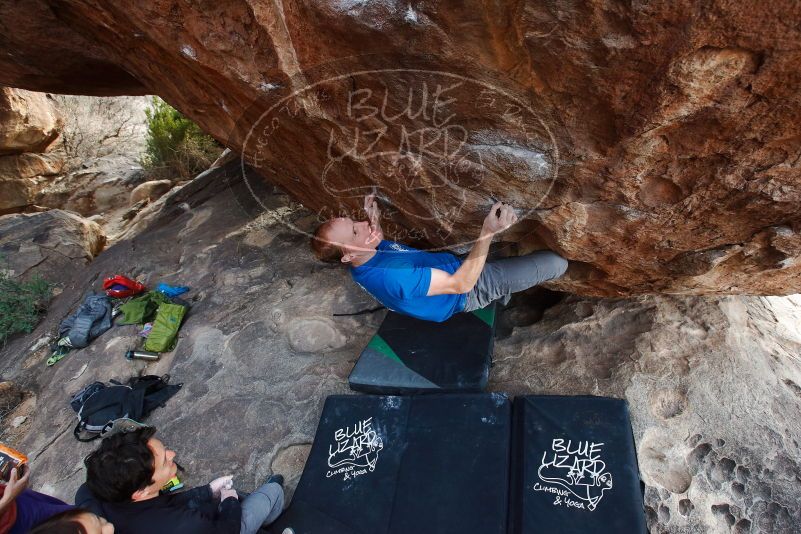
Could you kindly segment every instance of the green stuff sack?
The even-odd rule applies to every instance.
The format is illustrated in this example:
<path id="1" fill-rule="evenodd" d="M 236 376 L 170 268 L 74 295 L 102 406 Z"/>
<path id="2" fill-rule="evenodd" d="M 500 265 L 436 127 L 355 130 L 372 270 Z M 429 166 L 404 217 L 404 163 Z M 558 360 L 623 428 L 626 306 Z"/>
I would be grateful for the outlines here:
<path id="1" fill-rule="evenodd" d="M 144 345 L 144 350 L 155 352 L 164 352 L 172 350 L 175 346 L 177 334 L 186 311 L 186 307 L 175 304 L 164 303 L 159 306 L 150 332 Z"/>
<path id="2" fill-rule="evenodd" d="M 143 324 L 149 321 L 158 308 L 160 304 L 170 302 L 168 298 L 158 291 L 150 291 L 144 295 L 133 299 L 122 305 L 120 309 L 123 315 L 122 319 L 117 321 L 118 325 L 129 324 Z"/>

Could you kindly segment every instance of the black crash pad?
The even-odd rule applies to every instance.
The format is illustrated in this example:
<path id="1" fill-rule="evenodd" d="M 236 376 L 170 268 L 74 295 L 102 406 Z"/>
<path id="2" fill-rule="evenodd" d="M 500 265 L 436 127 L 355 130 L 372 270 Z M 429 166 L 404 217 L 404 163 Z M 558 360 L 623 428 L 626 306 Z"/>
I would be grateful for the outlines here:
<path id="1" fill-rule="evenodd" d="M 494 344 L 495 320 L 495 303 L 485 308 L 472 312 L 456 314 L 446 321 L 441 323 L 421 320 L 389 311 L 379 329 L 362 352 L 349 377 L 350 389 L 367 393 L 386 394 L 404 394 L 430 392 L 479 392 L 485 388 L 488 380 Z"/>
<path id="2" fill-rule="evenodd" d="M 439 394 L 411 397 L 367 396 L 331 396 L 326 401 L 311 451 L 290 506 L 269 531 L 278 534 L 289 526 L 298 534 L 506 534 L 508 508 L 509 454 L 511 442 L 511 404 L 503 394 Z"/>
<path id="3" fill-rule="evenodd" d="M 514 404 L 514 418 L 510 520 L 510 534 L 546 533 L 609 534 L 646 532 L 644 509 L 634 442 L 629 417 L 627 404 L 624 400 L 598 397 L 530 396 L 516 398 Z"/>

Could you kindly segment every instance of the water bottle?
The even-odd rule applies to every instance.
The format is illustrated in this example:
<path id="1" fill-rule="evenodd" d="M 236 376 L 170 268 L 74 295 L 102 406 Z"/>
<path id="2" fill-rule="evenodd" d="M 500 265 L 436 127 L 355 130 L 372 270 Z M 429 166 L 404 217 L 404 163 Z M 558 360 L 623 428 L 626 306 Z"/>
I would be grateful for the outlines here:
<path id="1" fill-rule="evenodd" d="M 125 355 L 126 359 L 131 360 L 136 359 L 150 361 L 159 361 L 159 353 L 146 351 L 142 350 L 128 350 Z"/>

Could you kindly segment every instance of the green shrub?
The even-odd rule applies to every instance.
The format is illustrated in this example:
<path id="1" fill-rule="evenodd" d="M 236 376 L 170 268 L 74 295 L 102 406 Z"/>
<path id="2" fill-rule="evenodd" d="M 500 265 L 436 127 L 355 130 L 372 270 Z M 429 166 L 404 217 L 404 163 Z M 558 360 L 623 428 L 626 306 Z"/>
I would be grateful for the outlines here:
<path id="1" fill-rule="evenodd" d="M 145 110 L 147 126 L 146 149 L 142 164 L 151 179 L 187 180 L 207 169 L 221 153 L 223 149 L 214 139 L 207 135 L 193 122 L 158 97 L 153 97 L 151 106 Z"/>
<path id="2" fill-rule="evenodd" d="M 9 337 L 19 332 L 30 333 L 39 321 L 40 314 L 45 310 L 51 294 L 52 285 L 48 282 L 37 276 L 26 282 L 14 280 L 0 267 L 0 346 L 4 344 Z"/>

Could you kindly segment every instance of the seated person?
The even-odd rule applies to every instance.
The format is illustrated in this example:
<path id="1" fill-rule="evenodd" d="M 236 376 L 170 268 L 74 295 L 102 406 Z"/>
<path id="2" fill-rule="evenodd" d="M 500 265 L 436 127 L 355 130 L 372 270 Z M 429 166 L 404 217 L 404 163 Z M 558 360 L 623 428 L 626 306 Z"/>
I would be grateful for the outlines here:
<path id="1" fill-rule="evenodd" d="M 466 259 L 462 261 L 450 253 L 421 251 L 395 242 L 384 240 L 379 221 L 380 214 L 373 194 L 364 199 L 368 221 L 354 221 L 349 218 L 334 218 L 323 223 L 316 230 L 311 243 L 314 253 L 321 261 L 348 263 L 353 279 L 387 308 L 419 319 L 442 322 L 456 313 L 473 311 L 485 307 L 498 298 L 508 299 L 512 294 L 563 275 L 568 267 L 568 261 L 552 251 L 540 251 L 524 256 L 487 261 L 487 256 L 493 235 L 502 231 L 516 222 L 517 218 L 511 206 L 499 202 L 493 205 L 484 221 L 480 234 Z"/>
<path id="2" fill-rule="evenodd" d="M 161 495 L 160 491 L 176 474 L 175 452 L 167 449 L 161 441 L 153 437 L 156 429 L 140 425 L 106 437 L 98 448 L 86 458 L 87 480 L 76 493 L 76 505 L 103 517 L 115 525 L 117 534 L 152 534 L 162 532 L 177 534 L 255 534 L 261 526 L 273 522 L 282 511 L 284 499 L 282 476 L 274 475 L 263 485 L 240 502 L 237 492 L 231 488 L 231 476 L 219 477 L 207 485 L 180 492 Z"/>
<path id="3" fill-rule="evenodd" d="M 72 508 L 54 516 L 30 531 L 30 534 L 114 534 L 115 530 L 114 526 L 103 518 L 79 508 Z"/>
<path id="4" fill-rule="evenodd" d="M 23 472 L 20 478 L 20 469 L 16 468 L 12 469 L 8 481 L 0 487 L 0 534 L 22 534 L 27 533 L 36 525 L 41 523 L 50 517 L 73 508 L 73 507 L 56 498 L 27 489 L 30 473 L 30 467 L 26 463 L 21 468 Z"/>

